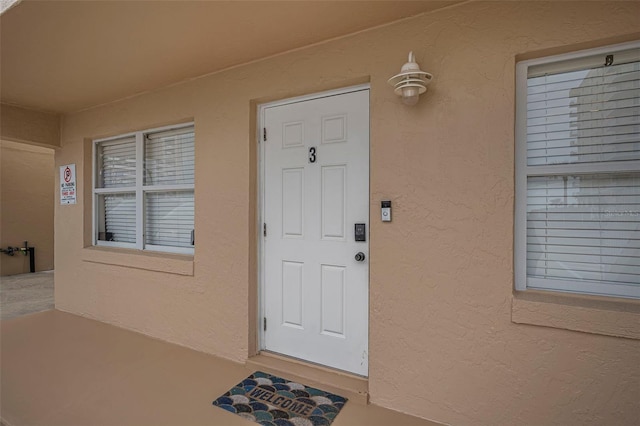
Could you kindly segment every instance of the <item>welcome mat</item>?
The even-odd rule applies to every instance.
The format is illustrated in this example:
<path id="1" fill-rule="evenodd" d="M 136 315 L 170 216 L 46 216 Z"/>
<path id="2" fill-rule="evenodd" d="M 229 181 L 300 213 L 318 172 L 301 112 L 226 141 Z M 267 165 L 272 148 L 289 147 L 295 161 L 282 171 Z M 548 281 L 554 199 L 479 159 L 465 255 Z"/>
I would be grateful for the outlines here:
<path id="1" fill-rule="evenodd" d="M 213 402 L 214 405 L 265 426 L 329 426 L 347 402 L 346 398 L 262 372 L 257 371 Z"/>

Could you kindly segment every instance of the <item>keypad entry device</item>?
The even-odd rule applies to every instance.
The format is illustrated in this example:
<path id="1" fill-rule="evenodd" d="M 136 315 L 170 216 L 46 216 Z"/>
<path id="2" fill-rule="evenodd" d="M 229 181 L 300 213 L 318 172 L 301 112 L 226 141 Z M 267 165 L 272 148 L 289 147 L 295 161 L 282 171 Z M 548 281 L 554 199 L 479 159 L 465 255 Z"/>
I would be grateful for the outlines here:
<path id="1" fill-rule="evenodd" d="M 354 233 L 356 242 L 365 242 L 366 240 L 366 224 L 364 223 L 356 223 Z"/>

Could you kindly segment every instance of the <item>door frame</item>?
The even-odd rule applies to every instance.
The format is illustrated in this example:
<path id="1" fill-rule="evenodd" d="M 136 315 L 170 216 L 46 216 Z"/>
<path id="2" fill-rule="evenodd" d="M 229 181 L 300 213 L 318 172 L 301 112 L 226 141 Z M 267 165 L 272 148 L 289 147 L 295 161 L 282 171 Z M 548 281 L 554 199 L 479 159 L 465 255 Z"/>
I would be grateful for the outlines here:
<path id="1" fill-rule="evenodd" d="M 314 93 L 270 102 L 258 105 L 258 125 L 256 129 L 257 160 L 258 174 L 257 207 L 258 211 L 256 228 L 257 232 L 257 273 L 258 301 L 256 322 L 258 342 L 257 348 L 258 352 L 265 350 L 265 337 L 263 323 L 265 308 L 265 258 L 263 229 L 265 198 L 264 200 L 265 166 L 264 162 L 265 154 L 265 146 L 263 142 L 265 123 L 265 113 L 268 108 L 286 105 L 366 90 L 370 90 L 370 83 L 351 86 Z M 369 201 L 371 196 L 371 188 L 369 184 Z M 371 168 L 369 158 L 369 181 Z M 370 283 L 371 277 L 369 272 L 368 277 Z M 369 134 L 369 149 L 371 137 Z M 369 127 L 371 122 L 369 113 Z M 367 322 L 371 318 L 368 314 Z M 371 235 L 371 226 L 368 234 Z"/>

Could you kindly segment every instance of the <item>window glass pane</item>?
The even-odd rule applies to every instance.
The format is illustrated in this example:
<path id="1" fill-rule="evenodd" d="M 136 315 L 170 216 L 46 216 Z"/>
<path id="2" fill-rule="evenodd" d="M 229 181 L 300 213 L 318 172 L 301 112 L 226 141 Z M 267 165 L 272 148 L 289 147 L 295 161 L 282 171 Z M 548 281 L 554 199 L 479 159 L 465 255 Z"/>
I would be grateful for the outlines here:
<path id="1" fill-rule="evenodd" d="M 97 144 L 97 162 L 98 166 L 97 187 L 102 188 L 127 187 L 136 185 L 136 146 L 134 137 L 130 137 L 119 140 L 101 143 Z"/>
<path id="2" fill-rule="evenodd" d="M 640 173 L 598 174 L 589 175 L 529 177 L 527 184 L 527 276 L 550 279 L 565 279 L 640 286 L 640 177 Z"/>
<path id="3" fill-rule="evenodd" d="M 147 135 L 145 139 L 145 185 L 194 184 L 194 132 L 192 126 L 191 128 L 167 132 L 161 132 Z"/>
<path id="4" fill-rule="evenodd" d="M 99 203 L 99 227 L 98 240 L 129 243 L 136 243 L 136 200 L 135 193 L 120 193 L 118 194 L 100 194 L 98 199 Z"/>
<path id="5" fill-rule="evenodd" d="M 175 191 L 173 192 L 146 192 L 145 197 L 145 244 L 180 247 L 193 247 L 192 234 L 194 227 L 194 191 Z"/>
<path id="6" fill-rule="evenodd" d="M 576 163 L 585 163 L 636 160 L 640 159 L 640 61 L 622 64 L 527 78 L 527 164 L 531 166 Z"/>

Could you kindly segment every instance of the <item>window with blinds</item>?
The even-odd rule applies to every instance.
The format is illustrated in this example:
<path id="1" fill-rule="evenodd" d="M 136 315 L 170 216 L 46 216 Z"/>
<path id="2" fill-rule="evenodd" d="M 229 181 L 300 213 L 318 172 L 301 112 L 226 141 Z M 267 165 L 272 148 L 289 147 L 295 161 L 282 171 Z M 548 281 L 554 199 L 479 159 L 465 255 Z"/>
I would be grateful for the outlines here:
<path id="1" fill-rule="evenodd" d="M 193 253 L 195 235 L 194 220 L 194 196 L 195 146 L 193 125 L 183 125 L 175 127 L 138 132 L 134 134 L 95 142 L 94 154 L 96 167 L 94 184 L 95 226 L 95 244 L 108 245 L 141 249 L 185 253 Z"/>
<path id="2" fill-rule="evenodd" d="M 532 288 L 624 297 L 640 298 L 640 44 L 633 43 L 557 57 L 520 62 L 517 71 L 516 215 L 515 256 L 516 288 L 520 290 Z"/>

